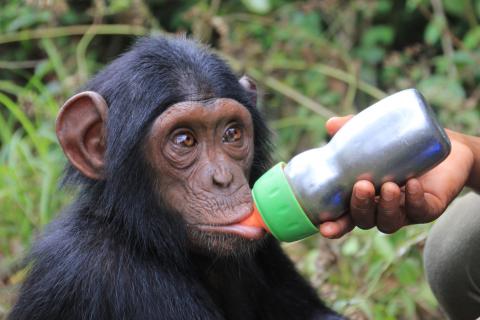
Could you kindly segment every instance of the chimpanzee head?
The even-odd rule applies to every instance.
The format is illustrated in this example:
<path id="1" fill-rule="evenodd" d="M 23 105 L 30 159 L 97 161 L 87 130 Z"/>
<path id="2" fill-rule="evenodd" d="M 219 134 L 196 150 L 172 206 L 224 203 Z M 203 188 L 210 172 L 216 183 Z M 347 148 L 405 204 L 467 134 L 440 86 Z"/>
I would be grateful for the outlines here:
<path id="1" fill-rule="evenodd" d="M 230 254 L 256 247 L 264 236 L 263 229 L 240 226 L 239 222 L 248 216 L 252 210 L 251 185 L 269 166 L 269 133 L 264 121 L 256 108 L 256 86 L 246 77 L 239 80 L 220 58 L 194 41 L 183 38 L 156 37 L 142 39 L 93 78 L 83 91 L 69 99 L 62 108 L 57 120 L 57 135 L 71 166 L 67 172 L 67 180 L 82 185 L 78 201 L 85 215 L 100 217 L 105 224 L 111 225 L 133 242 L 146 246 L 163 244 L 163 250 L 172 245 L 186 245 L 189 250 L 219 254 Z"/>

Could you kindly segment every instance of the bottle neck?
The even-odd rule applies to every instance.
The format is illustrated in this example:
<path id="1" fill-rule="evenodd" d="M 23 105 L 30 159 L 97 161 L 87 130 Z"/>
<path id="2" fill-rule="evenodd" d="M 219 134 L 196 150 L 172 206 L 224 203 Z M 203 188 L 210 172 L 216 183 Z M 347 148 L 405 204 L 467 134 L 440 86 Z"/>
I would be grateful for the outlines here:
<path id="1" fill-rule="evenodd" d="M 313 224 L 317 225 L 326 220 L 330 220 L 334 219 L 343 213 L 345 209 L 345 198 L 348 196 L 343 181 L 342 175 L 344 171 L 338 161 L 338 150 L 336 150 L 334 144 L 330 143 L 322 147 L 309 150 L 302 153 L 293 158 L 288 164 L 285 169 L 285 175 L 299 203 Z"/>

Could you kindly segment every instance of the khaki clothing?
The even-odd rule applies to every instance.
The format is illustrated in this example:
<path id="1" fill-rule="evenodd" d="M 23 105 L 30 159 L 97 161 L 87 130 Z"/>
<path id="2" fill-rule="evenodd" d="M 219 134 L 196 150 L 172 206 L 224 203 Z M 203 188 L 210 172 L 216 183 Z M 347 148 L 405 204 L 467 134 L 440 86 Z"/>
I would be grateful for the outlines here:
<path id="1" fill-rule="evenodd" d="M 472 192 L 455 200 L 440 218 L 436 221 L 429 234 L 424 253 L 424 262 L 427 278 L 434 294 L 442 307 L 452 320 L 470 320 L 480 318 L 480 195 Z"/>

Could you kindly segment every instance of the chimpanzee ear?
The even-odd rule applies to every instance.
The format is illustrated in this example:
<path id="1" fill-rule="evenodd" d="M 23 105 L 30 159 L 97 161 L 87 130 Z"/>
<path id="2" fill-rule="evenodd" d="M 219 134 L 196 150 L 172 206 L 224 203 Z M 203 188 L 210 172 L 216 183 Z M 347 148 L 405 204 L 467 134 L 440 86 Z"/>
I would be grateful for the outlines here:
<path id="1" fill-rule="evenodd" d="M 66 102 L 61 109 L 56 122 L 56 133 L 62 148 L 66 156 L 73 166 L 88 178 L 98 180 L 103 179 L 104 175 L 105 137 L 105 127 L 108 108 L 107 104 L 101 95 L 92 91 L 86 91 L 75 95 Z"/>
<path id="2" fill-rule="evenodd" d="M 239 82 L 242 86 L 247 92 L 248 93 L 252 103 L 256 106 L 257 100 L 257 88 L 255 83 L 251 78 L 246 75 L 243 75 L 239 80 Z"/>

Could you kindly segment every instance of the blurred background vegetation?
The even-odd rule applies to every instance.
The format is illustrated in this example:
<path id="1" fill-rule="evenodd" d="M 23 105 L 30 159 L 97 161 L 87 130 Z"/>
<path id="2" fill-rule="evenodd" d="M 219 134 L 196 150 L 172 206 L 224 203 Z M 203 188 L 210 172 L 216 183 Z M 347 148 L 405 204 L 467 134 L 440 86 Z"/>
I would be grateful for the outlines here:
<path id="1" fill-rule="evenodd" d="M 325 0 L 295 1 L 279 0 L 206 0 L 196 1 L 110 0 L 77 1 L 55 0 L 0 0 L 0 319 L 4 317 L 15 297 L 15 293 L 24 276 L 22 259 L 41 230 L 72 197 L 57 188 L 65 160 L 54 135 L 54 120 L 60 105 L 95 72 L 129 47 L 137 36 L 168 33 L 186 33 L 210 45 L 229 61 L 239 75 L 246 73 L 256 80 L 260 91 L 259 105 L 275 132 L 276 160 L 285 160 L 305 149 L 326 143 L 324 123 L 329 116 L 355 113 L 389 93 L 416 86 L 432 105 L 444 126 L 475 135 L 480 134 L 480 24 L 480 0 L 359 0 L 355 1 Z M 421 255 L 429 225 L 409 227 L 389 237 L 374 230 L 356 230 L 338 241 L 325 240 L 318 236 L 285 247 L 301 271 L 335 309 L 354 319 L 444 319 L 424 279 Z"/>

